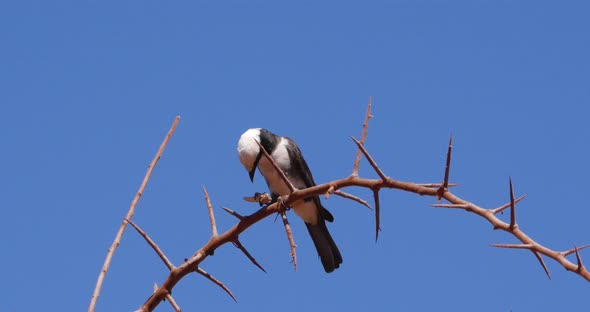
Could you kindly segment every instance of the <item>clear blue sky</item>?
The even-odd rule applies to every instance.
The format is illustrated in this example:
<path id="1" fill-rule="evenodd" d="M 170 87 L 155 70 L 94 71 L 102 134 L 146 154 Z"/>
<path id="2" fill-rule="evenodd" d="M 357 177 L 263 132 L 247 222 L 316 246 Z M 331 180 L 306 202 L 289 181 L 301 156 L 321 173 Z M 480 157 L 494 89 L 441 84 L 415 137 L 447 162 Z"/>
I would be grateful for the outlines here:
<path id="1" fill-rule="evenodd" d="M 205 243 L 211 232 L 200 185 L 206 185 L 215 207 L 226 206 L 245 214 L 256 208 L 240 199 L 266 187 L 259 174 L 253 185 L 236 157 L 236 144 L 241 133 L 250 127 L 264 127 L 298 141 L 318 183 L 348 176 L 356 150 L 349 136 L 359 136 L 368 96 L 374 96 L 374 117 L 371 121 L 367 147 L 389 176 L 405 181 L 436 182 L 441 181 L 449 133 L 456 139 L 451 175 L 455 193 L 484 207 L 495 207 L 508 201 L 508 176 L 514 177 L 516 195 L 529 194 L 516 211 L 521 228 L 547 247 L 564 250 L 590 242 L 588 192 L 590 72 L 590 6 L 585 1 L 464 1 L 302 2 L 241 1 L 5 1 L 0 4 L 0 184 L 1 290 L 0 311 L 86 311 L 105 254 L 153 155 L 177 113 L 183 117 L 138 206 L 135 221 L 143 227 L 177 265 Z M 464 212 L 429 208 L 435 199 L 394 191 L 382 192 L 382 232 L 378 244 L 374 242 L 373 215 L 360 205 L 334 197 L 325 203 L 337 220 L 329 227 L 345 258 L 341 269 L 325 275 L 302 222 L 292 217 L 300 269 L 294 273 L 282 224 L 268 218 L 244 234 L 241 239 L 269 273 L 259 272 L 234 246 L 223 246 L 202 267 L 226 283 L 238 297 L 238 305 L 210 282 L 197 275 L 184 279 L 173 291 L 183 310 L 333 311 L 583 311 L 590 284 L 546 258 L 554 280 L 548 280 L 531 252 L 493 249 L 489 244 L 516 242 L 507 234 L 493 231 L 484 220 Z M 132 311 L 149 296 L 153 282 L 162 283 L 168 271 L 139 235 L 128 228 L 108 274 L 96 311 Z M 236 221 L 217 208 L 218 229 L 226 230 Z M 365 162 L 360 174 L 375 177 Z M 353 194 L 371 198 L 367 191 L 350 189 Z M 590 266 L 590 251 L 581 254 Z M 166 302 L 158 311 L 172 311 Z"/>

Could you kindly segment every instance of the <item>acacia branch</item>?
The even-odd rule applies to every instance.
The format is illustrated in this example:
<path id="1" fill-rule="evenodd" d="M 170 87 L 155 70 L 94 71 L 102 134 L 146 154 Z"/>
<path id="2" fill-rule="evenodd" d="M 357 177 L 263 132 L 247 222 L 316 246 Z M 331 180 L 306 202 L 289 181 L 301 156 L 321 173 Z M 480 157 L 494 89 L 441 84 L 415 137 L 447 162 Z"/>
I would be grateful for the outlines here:
<path id="1" fill-rule="evenodd" d="M 383 189 L 394 189 L 423 196 L 431 196 L 439 200 L 443 199 L 449 203 L 433 205 L 440 208 L 459 208 L 483 218 L 495 228 L 506 232 L 518 239 L 521 244 L 495 244 L 494 247 L 525 249 L 529 250 L 536 256 L 546 273 L 550 277 L 542 256 L 553 259 L 567 270 L 573 272 L 590 282 L 590 273 L 583 265 L 579 251 L 588 245 L 562 252 L 556 251 L 542 245 L 537 242 L 516 225 L 515 216 L 515 204 L 522 200 L 525 196 L 515 199 L 512 184 L 510 180 L 510 203 L 494 209 L 483 208 L 452 193 L 448 188 L 453 185 L 449 183 L 452 142 L 452 136 L 449 141 L 445 166 L 445 175 L 442 184 L 420 184 L 396 180 L 386 175 L 370 156 L 361 142 L 355 140 L 359 149 L 365 156 L 381 179 L 358 178 L 358 161 L 354 160 L 356 169 L 350 176 L 301 190 L 293 188 L 287 178 L 283 178 L 292 191 L 289 195 L 282 196 L 281 200 L 262 207 L 250 215 L 242 216 L 228 209 L 223 208 L 239 219 L 238 223 L 225 232 L 216 236 L 211 237 L 209 241 L 181 265 L 170 270 L 168 277 L 147 301 L 137 311 L 151 311 L 158 305 L 183 277 L 192 272 L 199 270 L 199 265 L 220 246 L 230 242 L 238 242 L 239 235 L 261 220 L 271 215 L 284 212 L 284 207 L 288 207 L 298 200 L 315 196 L 332 194 L 347 187 L 359 187 L 372 190 L 374 195 L 376 219 L 376 239 L 380 228 L 379 212 L 380 208 L 379 191 Z M 495 215 L 509 207 L 511 208 L 511 217 L 509 223 L 503 221 Z M 269 155 L 265 152 L 265 156 L 269 159 L 277 171 L 285 176 Z M 575 263 L 566 258 L 573 253 L 577 254 Z M 366 118 L 370 115 L 370 106 Z M 365 128 L 362 133 L 367 133 Z"/>
<path id="2" fill-rule="evenodd" d="M 137 205 L 146 187 L 153 170 L 161 156 L 168 142 L 175 130 L 181 116 L 176 116 L 176 117 L 172 125 L 160 146 L 155 156 L 149 166 L 142 182 L 134 198 L 131 203 L 126 216 L 119 229 L 111 246 L 108 251 L 103 265 L 98 277 L 96 285 L 89 305 L 88 312 L 94 312 L 95 310 L 96 304 L 100 294 L 103 283 L 115 252 L 120 243 L 121 239 L 126 228 L 127 222 L 126 220 L 131 220 L 134 214 Z"/>
<path id="3" fill-rule="evenodd" d="M 197 266 L 207 258 L 211 251 L 227 243 L 235 241 L 240 234 L 259 221 L 283 210 L 279 201 L 269 205 L 261 208 L 251 215 L 243 216 L 241 220 L 227 231 L 211 239 L 189 259 L 183 264 L 170 271 L 169 276 L 160 287 L 160 289 L 149 298 L 140 309 L 140 311 L 151 311 L 164 299 L 166 294 L 186 275 L 195 270 Z M 468 206 L 466 210 L 485 219 L 496 228 L 511 234 L 527 247 L 522 248 L 531 250 L 556 261 L 566 269 L 575 273 L 590 282 L 590 272 L 583 267 L 566 259 L 567 254 L 553 250 L 538 243 L 530 237 L 518 227 L 510 230 L 510 224 L 499 219 L 494 213 L 494 209 L 486 209 L 459 197 L 448 190 L 443 194 L 443 198 L 451 204 Z M 384 181 L 380 179 L 370 179 L 351 176 L 319 185 L 305 189 L 297 190 L 290 195 L 281 198 L 287 206 L 296 201 L 305 198 L 325 194 L 332 187 L 336 190 L 353 186 L 373 189 L 377 187 L 382 188 L 395 189 L 420 195 L 436 197 L 438 190 L 433 188 L 422 186 L 415 183 L 396 180 L 389 177 Z"/>

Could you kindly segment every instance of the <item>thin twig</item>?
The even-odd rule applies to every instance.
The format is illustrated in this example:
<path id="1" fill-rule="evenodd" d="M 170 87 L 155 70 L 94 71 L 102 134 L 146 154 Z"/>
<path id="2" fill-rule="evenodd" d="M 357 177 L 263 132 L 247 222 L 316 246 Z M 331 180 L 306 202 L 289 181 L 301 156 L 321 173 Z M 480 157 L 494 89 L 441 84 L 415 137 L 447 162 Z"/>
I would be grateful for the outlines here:
<path id="1" fill-rule="evenodd" d="M 430 206 L 437 208 L 454 208 L 465 209 L 469 207 L 469 205 L 467 204 L 433 204 Z"/>
<path id="2" fill-rule="evenodd" d="M 510 223 L 509 227 L 512 231 L 514 228 L 516 223 L 515 208 L 515 203 L 513 187 L 512 180 L 510 176 L 509 180 L 510 196 L 510 209 L 511 207 L 510 214 Z"/>
<path id="3" fill-rule="evenodd" d="M 368 102 L 367 109 L 364 122 L 362 127 L 362 131 L 360 141 L 360 145 L 364 145 L 366 139 L 369 120 L 372 117 L 371 112 L 372 100 L 372 96 L 370 96 Z M 361 152 L 360 148 L 359 148 L 356 155 L 351 176 L 355 177 L 359 175 L 358 174 L 360 164 L 361 156 Z"/>
<path id="4" fill-rule="evenodd" d="M 437 200 L 439 200 L 443 197 L 444 191 L 445 193 L 448 189 L 449 183 L 450 167 L 452 150 L 452 135 L 450 135 L 449 143 L 447 153 L 445 169 L 445 173 L 443 182 L 439 188 L 437 192 L 437 197 L 436 195 Z"/>
<path id="5" fill-rule="evenodd" d="M 380 209 L 379 190 L 374 188 L 373 192 L 375 205 L 375 241 L 379 240 L 378 239 L 378 236 L 381 229 L 380 226 Z"/>
<path id="6" fill-rule="evenodd" d="M 532 244 L 492 244 L 491 247 L 501 248 L 520 249 L 526 249 L 530 250 L 535 246 Z"/>
<path id="7" fill-rule="evenodd" d="M 490 246 L 499 248 L 520 249 L 526 249 L 531 251 L 535 256 L 541 265 L 549 279 L 551 279 L 551 276 L 549 271 L 547 267 L 537 249 L 538 249 L 537 245 L 533 244 L 493 244 Z"/>
<path id="8" fill-rule="evenodd" d="M 564 256 L 567 256 L 571 254 L 584 249 L 590 246 L 590 244 L 587 244 L 580 247 L 575 247 L 567 251 L 560 253 Z"/>
<path id="9" fill-rule="evenodd" d="M 533 244 L 491 244 L 490 246 L 498 248 L 503 248 L 522 249 L 528 249 L 530 250 L 534 248 Z"/>
<path id="10" fill-rule="evenodd" d="M 508 203 L 501 206 L 492 210 L 493 214 L 496 214 L 501 212 L 507 208 L 511 207 L 512 202 L 508 202 Z M 514 204 L 518 203 L 526 197 L 527 196 L 526 194 L 518 198 L 514 201 Z"/>
<path id="11" fill-rule="evenodd" d="M 581 272 L 585 269 L 581 259 L 580 255 L 578 251 L 579 249 L 577 247 L 573 247 L 575 248 L 575 252 L 577 261 L 577 266 L 576 272 Z"/>
<path id="12" fill-rule="evenodd" d="M 233 240 L 234 247 L 235 246 L 243 252 L 252 263 L 265 273 L 267 273 L 266 271 L 256 260 L 247 250 L 243 245 L 237 238 L 234 242 Z"/>
<path id="13" fill-rule="evenodd" d="M 240 220 L 243 220 L 244 218 L 243 216 L 236 212 L 228 208 L 224 207 L 222 207 L 222 209 L 230 214 Z"/>
<path id="14" fill-rule="evenodd" d="M 212 232 L 212 236 L 214 237 L 218 235 L 213 209 L 211 204 L 210 199 L 205 187 L 203 185 L 203 191 L 208 210 L 210 221 L 211 228 Z"/>
<path id="15" fill-rule="evenodd" d="M 294 270 L 297 271 L 297 263 L 296 250 L 296 246 L 290 226 L 285 211 L 281 211 L 280 213 L 290 245 L 292 261 L 293 262 Z"/>
<path id="16" fill-rule="evenodd" d="M 543 259 L 540 254 L 536 250 L 532 250 L 533 254 L 535 255 L 545 272 L 549 279 L 551 279 L 551 276 L 549 271 Z"/>
<path id="17" fill-rule="evenodd" d="M 199 267 L 197 267 L 195 271 L 208 279 L 220 287 L 237 303 L 237 299 L 236 298 L 228 287 L 220 281 Z"/>
<path id="18" fill-rule="evenodd" d="M 289 187 L 290 193 L 293 193 L 296 189 L 287 177 L 285 173 L 283 171 L 278 165 L 275 161 L 268 153 L 261 144 L 261 143 L 256 140 L 253 140 L 256 142 L 266 158 L 272 165 L 273 167 L 279 174 L 284 183 Z"/>
<path id="19" fill-rule="evenodd" d="M 141 235 L 157 254 L 165 264 L 168 268 L 170 270 L 174 269 L 174 265 L 172 263 L 165 255 L 155 242 L 138 226 L 133 222 L 131 220 L 125 219 L 128 223 L 132 225 L 140 235 Z"/>
<path id="20" fill-rule="evenodd" d="M 352 136 L 352 140 L 355 142 L 366 158 L 375 171 L 384 182 L 387 178 L 387 177 L 379 167 L 371 156 L 362 144 L 357 140 L 353 137 Z"/>
<path id="21" fill-rule="evenodd" d="M 334 186 L 330 186 L 330 187 L 326 192 L 324 195 L 324 197 L 327 201 L 329 198 L 329 197 L 335 190 Z"/>
<path id="22" fill-rule="evenodd" d="M 359 203 L 363 205 L 371 210 L 373 210 L 373 209 L 368 202 L 358 197 L 353 195 L 339 190 L 335 190 L 334 192 L 333 190 L 333 194 L 340 196 L 344 198 L 350 199 Z"/>
<path id="23" fill-rule="evenodd" d="M 160 146 L 155 156 L 149 166 L 142 182 L 134 198 L 131 203 L 127 213 L 125 219 L 129 220 L 133 217 L 137 204 L 145 189 L 153 170 L 161 156 L 181 117 L 177 115 L 174 121 L 166 136 Z M 101 290 L 105 277 L 115 252 L 119 245 L 127 224 L 127 222 L 123 221 L 119 229 L 111 246 L 108 250 L 104 263 L 98 277 L 96 285 L 89 305 L 88 312 L 94 312 Z"/>
<path id="24" fill-rule="evenodd" d="M 416 185 L 431 188 L 439 188 L 444 184 L 440 183 L 420 183 Z M 457 183 L 448 183 L 447 187 L 454 187 L 458 185 Z"/>

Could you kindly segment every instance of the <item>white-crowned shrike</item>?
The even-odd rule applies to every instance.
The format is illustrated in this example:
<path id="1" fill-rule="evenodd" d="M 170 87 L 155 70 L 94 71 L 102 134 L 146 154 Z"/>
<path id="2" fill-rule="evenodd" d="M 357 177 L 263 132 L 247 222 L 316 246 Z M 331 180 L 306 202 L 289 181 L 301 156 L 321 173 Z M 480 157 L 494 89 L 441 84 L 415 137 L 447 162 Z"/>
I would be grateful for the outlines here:
<path id="1" fill-rule="evenodd" d="M 241 162 L 249 173 L 252 182 L 257 167 L 264 177 L 274 200 L 279 197 L 290 193 L 289 188 L 272 165 L 264 155 L 256 141 L 260 143 L 285 174 L 293 186 L 299 189 L 311 187 L 316 185 L 306 162 L 297 144 L 290 138 L 276 135 L 265 129 L 253 128 L 243 133 L 238 143 L 238 154 Z M 325 221 L 332 222 L 334 218 L 330 212 L 322 206 L 318 195 L 295 201 L 292 205 L 294 212 L 303 219 L 316 248 L 324 268 L 328 273 L 339 267 L 343 260 L 337 247 L 327 228 Z"/>

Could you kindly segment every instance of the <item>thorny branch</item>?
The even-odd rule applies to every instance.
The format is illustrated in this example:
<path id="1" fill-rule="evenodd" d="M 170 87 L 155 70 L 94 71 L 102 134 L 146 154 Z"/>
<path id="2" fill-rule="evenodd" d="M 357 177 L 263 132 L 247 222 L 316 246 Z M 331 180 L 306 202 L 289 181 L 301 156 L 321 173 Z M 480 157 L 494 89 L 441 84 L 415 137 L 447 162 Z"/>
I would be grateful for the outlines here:
<path id="1" fill-rule="evenodd" d="M 160 146 L 155 156 L 149 166 L 142 182 L 134 198 L 131 203 L 126 216 L 123 221 L 108 252 L 104 263 L 98 278 L 88 309 L 89 312 L 94 312 L 103 283 L 115 252 L 120 243 L 123 234 L 126 228 L 127 222 L 126 220 L 130 220 L 134 214 L 136 206 L 144 191 L 151 175 L 167 144 L 174 132 L 181 117 L 177 115 L 174 121 L 166 136 Z"/>
<path id="2" fill-rule="evenodd" d="M 483 208 L 452 193 L 448 188 L 456 184 L 449 183 L 449 177 L 452 147 L 452 136 L 449 141 L 443 182 L 439 184 L 420 184 L 396 180 L 386 175 L 380 168 L 363 145 L 368 121 L 370 117 L 370 110 L 371 100 L 369 105 L 363 126 L 363 132 L 360 142 L 353 138 L 359 149 L 364 155 L 380 178 L 376 179 L 358 178 L 359 161 L 355 161 L 352 175 L 344 178 L 301 190 L 293 188 L 290 194 L 282 197 L 280 201 L 265 205 L 252 214 L 243 216 L 227 208 L 223 208 L 238 219 L 238 223 L 225 232 L 217 235 L 213 235 L 209 241 L 181 265 L 171 269 L 169 275 L 163 283 L 137 311 L 152 311 L 162 301 L 167 298 L 176 284 L 186 275 L 196 271 L 200 271 L 199 265 L 221 245 L 232 242 L 246 254 L 251 261 L 262 269 L 245 249 L 240 248 L 239 235 L 256 223 L 273 214 L 284 212 L 284 207 L 289 207 L 295 201 L 313 196 L 325 195 L 326 197 L 339 191 L 341 196 L 344 194 L 341 189 L 354 186 L 372 190 L 374 195 L 376 226 L 376 239 L 379 231 L 379 192 L 383 189 L 395 189 L 424 196 L 431 196 L 439 200 L 444 200 L 449 203 L 433 204 L 434 207 L 443 208 L 462 209 L 486 219 L 495 229 L 505 231 L 519 240 L 522 244 L 494 244 L 493 247 L 530 250 L 536 257 L 549 277 L 549 272 L 543 261 L 543 256 L 553 259 L 569 271 L 573 272 L 590 282 L 590 273 L 583 264 L 579 251 L 589 246 L 590 244 L 563 251 L 555 251 L 538 243 L 519 228 L 515 216 L 516 205 L 527 195 L 515 199 L 511 178 L 509 187 L 510 195 L 509 203 L 493 209 Z M 500 220 L 496 215 L 509 207 L 511 211 L 510 223 Z M 363 204 L 363 200 L 344 195 L 344 197 Z M 576 255 L 575 263 L 566 258 L 573 253 Z"/>

